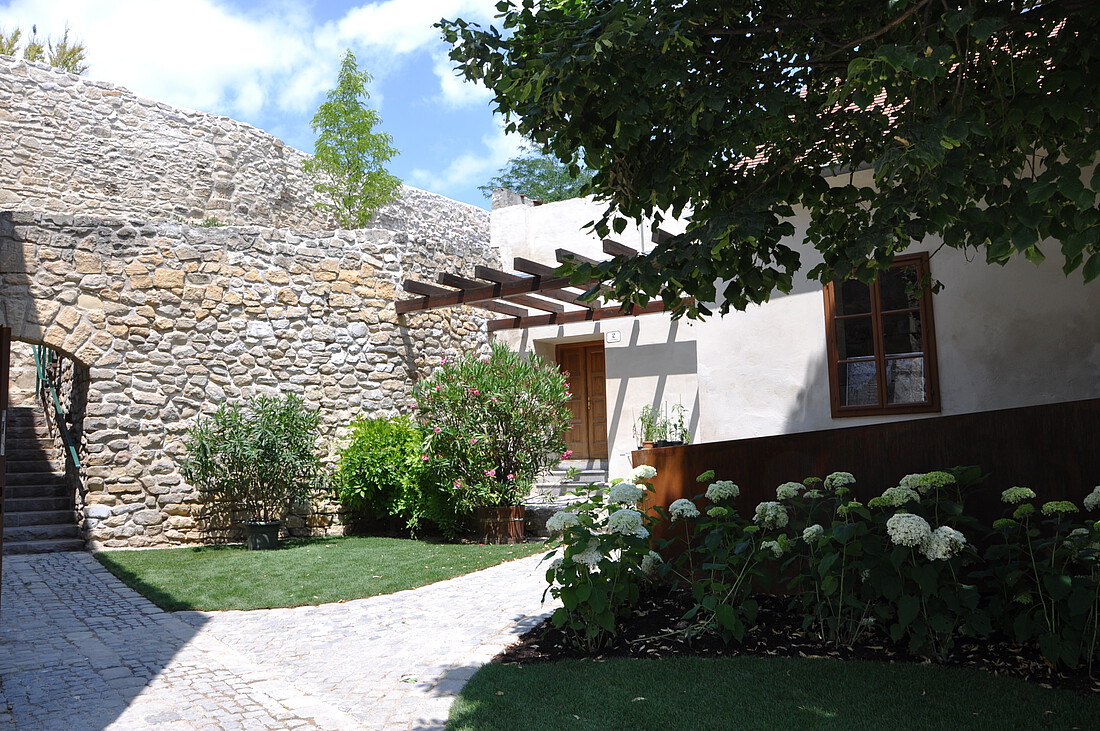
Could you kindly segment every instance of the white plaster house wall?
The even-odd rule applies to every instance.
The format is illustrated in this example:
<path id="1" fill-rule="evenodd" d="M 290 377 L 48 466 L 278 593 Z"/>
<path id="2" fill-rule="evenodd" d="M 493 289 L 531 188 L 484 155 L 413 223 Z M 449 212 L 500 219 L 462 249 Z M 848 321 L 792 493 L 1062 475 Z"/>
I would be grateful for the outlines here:
<path id="1" fill-rule="evenodd" d="M 1079 273 L 1064 277 L 1053 245 L 1051 260 L 1037 267 L 1019 258 L 1002 267 L 985 263 L 982 254 L 939 247 L 939 241 L 928 241 L 910 250 L 931 252 L 931 273 L 945 288 L 932 298 L 942 407 L 939 413 L 832 418 L 830 408 L 822 284 L 799 275 L 790 294 L 776 294 L 768 303 L 701 322 L 675 321 L 662 314 L 498 333 L 514 345 L 553 359 L 554 346 L 561 342 L 605 339 L 607 374 L 610 469 L 613 477 L 630 468 L 634 419 L 644 403 L 682 403 L 691 410 L 692 441 L 720 441 L 1096 398 L 1100 395 L 1100 285 L 1083 285 Z M 580 229 L 602 212 L 600 206 L 584 199 L 534 206 L 512 206 L 492 212 L 491 236 L 507 265 L 515 255 L 551 264 L 557 247 L 605 259 L 597 237 Z M 799 247 L 804 273 L 821 260 L 810 246 L 799 244 L 800 233 L 791 242 Z M 649 236 L 630 228 L 615 240 L 642 249 Z M 806 228 L 802 217 L 794 222 L 799 233 Z M 618 332 L 618 343 L 605 337 Z"/>

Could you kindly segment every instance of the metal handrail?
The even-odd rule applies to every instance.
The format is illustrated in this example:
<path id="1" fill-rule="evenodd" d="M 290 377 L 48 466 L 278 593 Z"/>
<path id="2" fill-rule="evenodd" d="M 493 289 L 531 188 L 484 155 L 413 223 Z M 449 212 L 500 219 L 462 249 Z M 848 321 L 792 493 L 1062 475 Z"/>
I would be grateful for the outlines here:
<path id="1" fill-rule="evenodd" d="M 48 347 L 35 345 L 33 349 L 36 367 L 36 393 L 43 397 L 48 392 L 57 415 L 57 423 L 63 442 L 67 449 L 75 467 L 79 469 L 81 465 L 74 441 L 66 426 L 65 413 L 62 407 L 55 383 L 48 368 L 56 361 L 56 354 Z"/>

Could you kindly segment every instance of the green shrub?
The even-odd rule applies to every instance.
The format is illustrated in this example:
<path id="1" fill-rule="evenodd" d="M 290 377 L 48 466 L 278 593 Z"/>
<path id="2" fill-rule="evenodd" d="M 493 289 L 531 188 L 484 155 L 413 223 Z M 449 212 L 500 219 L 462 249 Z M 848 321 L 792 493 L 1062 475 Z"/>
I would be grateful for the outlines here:
<path id="1" fill-rule="evenodd" d="M 335 478 L 337 493 L 343 507 L 352 514 L 363 517 L 384 519 L 397 518 L 409 529 L 419 528 L 428 508 L 421 486 L 426 477 L 420 431 L 408 416 L 392 419 L 363 417 L 354 421 L 347 445 L 340 451 Z"/>
<path id="2" fill-rule="evenodd" d="M 468 354 L 453 362 L 445 362 L 429 377 L 420 381 L 414 390 L 418 419 L 424 438 L 424 448 L 438 491 L 431 494 L 429 516 L 452 535 L 477 506 L 515 506 L 528 494 L 536 476 L 560 462 L 568 420 L 566 379 L 556 366 L 533 356 L 528 359 L 496 342 L 489 356 L 481 358 Z"/>
<path id="3" fill-rule="evenodd" d="M 181 462 L 181 472 L 200 492 L 205 502 L 218 504 L 231 510 L 235 520 L 249 522 L 268 522 L 281 519 L 293 503 L 309 503 L 324 477 L 317 449 L 319 412 L 306 408 L 300 397 L 290 394 L 283 396 L 256 395 L 246 404 L 223 404 L 210 418 L 201 418 L 189 431 L 185 442 L 186 456 Z"/>

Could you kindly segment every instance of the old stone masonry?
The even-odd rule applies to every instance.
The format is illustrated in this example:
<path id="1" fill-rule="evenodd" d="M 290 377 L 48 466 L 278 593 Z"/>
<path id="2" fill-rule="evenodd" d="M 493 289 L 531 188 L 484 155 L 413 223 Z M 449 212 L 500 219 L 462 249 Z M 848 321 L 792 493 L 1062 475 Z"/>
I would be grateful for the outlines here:
<path id="1" fill-rule="evenodd" d="M 373 229 L 337 230 L 314 209 L 315 197 L 299 166 L 305 155 L 246 124 L 145 100 L 121 88 L 0 56 L 0 227 L 0 320 L 20 343 L 46 345 L 72 364 L 65 400 L 80 441 L 81 471 L 72 475 L 85 539 L 105 547 L 185 544 L 205 539 L 196 520 L 197 496 L 177 470 L 184 435 L 198 415 L 257 393 L 297 393 L 322 414 L 325 437 L 337 440 L 356 415 L 391 415 L 407 408 L 411 383 L 443 356 L 485 346 L 484 318 L 467 309 L 398 317 L 393 306 L 397 285 L 408 276 L 429 280 L 439 268 L 471 273 L 475 265 L 499 266 L 499 254 L 489 246 L 488 212 L 406 186 L 400 201 L 381 210 Z M 300 532 L 339 532 L 335 511 L 323 509 L 291 525 Z"/>

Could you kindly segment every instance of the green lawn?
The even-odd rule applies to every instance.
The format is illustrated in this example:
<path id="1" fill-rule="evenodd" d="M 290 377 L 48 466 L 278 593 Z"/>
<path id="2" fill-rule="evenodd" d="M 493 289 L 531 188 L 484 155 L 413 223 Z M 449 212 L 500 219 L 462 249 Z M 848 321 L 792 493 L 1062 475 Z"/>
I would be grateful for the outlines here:
<path id="1" fill-rule="evenodd" d="M 378 537 L 337 538 L 284 540 L 279 550 L 249 551 L 237 546 L 221 546 L 98 552 L 95 557 L 116 576 L 165 610 L 212 610 L 290 607 L 342 601 L 390 593 L 429 584 L 546 550 L 542 543 L 511 545 L 453 544 Z"/>
<path id="2" fill-rule="evenodd" d="M 890 729 L 1100 729 L 1100 700 L 974 671 L 916 665 L 812 659 L 750 658 L 641 660 L 610 658 L 529 665 L 488 665 L 479 670 L 460 693 L 451 710 L 448 731 L 538 731 L 640 729 L 651 731 L 688 731 L 762 729 Z"/>

